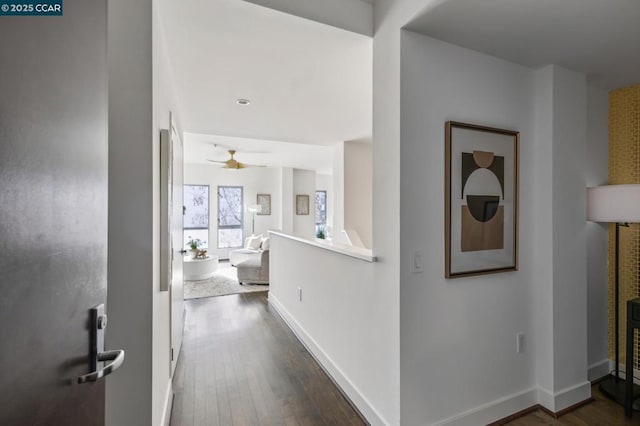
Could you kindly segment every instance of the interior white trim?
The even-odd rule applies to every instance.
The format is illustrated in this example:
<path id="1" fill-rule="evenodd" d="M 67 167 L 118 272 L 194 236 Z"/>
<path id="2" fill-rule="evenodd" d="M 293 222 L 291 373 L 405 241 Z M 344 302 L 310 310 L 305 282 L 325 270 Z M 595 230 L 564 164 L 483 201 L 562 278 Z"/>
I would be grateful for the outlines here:
<path id="1" fill-rule="evenodd" d="M 555 413 L 554 406 L 554 400 L 553 393 L 541 387 L 537 387 L 537 402 L 543 407 Z"/>
<path id="2" fill-rule="evenodd" d="M 576 404 L 585 401 L 591 397 L 591 384 L 588 380 L 583 382 L 556 392 L 555 397 L 555 408 L 554 412 L 557 412 Z"/>
<path id="3" fill-rule="evenodd" d="M 389 424 L 378 412 L 346 376 L 334 362 L 322 349 L 316 342 L 294 318 L 277 298 L 270 292 L 268 296 L 269 305 L 276 311 L 299 340 L 306 348 L 323 369 L 331 378 L 344 394 L 372 426 Z"/>
<path id="4" fill-rule="evenodd" d="M 487 424 L 504 418 L 508 416 L 533 406 L 537 404 L 537 388 L 531 388 L 496 400 L 495 400 L 454 416 L 432 424 L 432 426 L 437 426 L 453 424 L 457 426 L 476 426 L 482 424 Z"/>
<path id="5" fill-rule="evenodd" d="M 553 412 L 557 412 L 588 399 L 591 395 L 591 382 L 584 382 L 560 391 L 554 394 L 540 387 L 534 387 L 496 400 L 435 423 L 431 426 L 439 426 L 453 424 L 457 426 L 472 426 L 480 424 L 487 424 L 504 418 L 508 416 L 539 404 Z"/>
<path id="6" fill-rule="evenodd" d="M 369 262 L 376 262 L 376 256 L 374 256 L 371 250 L 359 247 L 343 245 L 344 244 L 335 243 L 319 239 L 311 240 L 298 236 L 281 232 L 282 231 L 269 230 L 269 233 L 275 235 L 309 245 L 355 258 Z"/>
<path id="7" fill-rule="evenodd" d="M 588 380 L 584 382 L 568 387 L 557 392 L 555 394 L 538 386 L 538 403 L 548 410 L 556 413 L 562 410 L 584 401 L 591 397 L 591 384 Z"/>
<path id="8" fill-rule="evenodd" d="M 163 413 L 161 421 L 161 426 L 170 426 L 170 422 L 172 409 L 173 400 L 172 379 L 170 378 L 168 383 L 167 390 L 165 396 L 164 406 Z"/>
<path id="9" fill-rule="evenodd" d="M 601 378 L 609 374 L 611 370 L 611 363 L 607 358 L 601 361 L 588 366 L 588 380 L 593 381 Z"/>

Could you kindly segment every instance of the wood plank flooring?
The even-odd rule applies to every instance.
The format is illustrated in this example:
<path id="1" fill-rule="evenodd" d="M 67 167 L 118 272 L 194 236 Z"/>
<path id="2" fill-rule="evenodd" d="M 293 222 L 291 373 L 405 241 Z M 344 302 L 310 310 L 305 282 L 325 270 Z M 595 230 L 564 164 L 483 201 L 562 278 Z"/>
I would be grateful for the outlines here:
<path id="1" fill-rule="evenodd" d="M 183 346 L 174 379 L 174 398 L 170 426 L 230 425 L 357 425 L 365 424 L 336 387 L 277 314 L 271 311 L 267 302 L 267 293 L 263 292 L 190 300 L 185 303 L 186 316 Z"/>
<path id="2" fill-rule="evenodd" d="M 187 300 L 184 341 L 174 380 L 174 399 L 170 426 L 231 425 L 361 425 L 365 424 L 330 380 L 277 314 L 271 311 L 267 303 L 267 292 Z M 556 419 L 539 409 L 506 424 L 513 426 L 565 425 L 570 426 L 599 426 L 640 425 L 640 413 L 635 413 L 632 420 L 625 418 L 623 408 L 606 398 L 594 384 L 591 391 L 595 401 Z"/>

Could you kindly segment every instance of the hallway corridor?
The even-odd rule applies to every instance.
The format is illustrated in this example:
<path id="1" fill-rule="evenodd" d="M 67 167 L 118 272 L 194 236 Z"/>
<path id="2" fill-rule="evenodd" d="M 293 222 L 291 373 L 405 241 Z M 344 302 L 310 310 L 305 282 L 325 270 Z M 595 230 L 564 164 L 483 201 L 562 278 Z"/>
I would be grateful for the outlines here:
<path id="1" fill-rule="evenodd" d="M 260 292 L 191 300 L 185 303 L 186 314 L 183 347 L 174 378 L 174 398 L 170 426 L 221 425 L 360 425 L 364 423 L 340 392 L 278 315 L 268 307 L 267 292 Z"/>

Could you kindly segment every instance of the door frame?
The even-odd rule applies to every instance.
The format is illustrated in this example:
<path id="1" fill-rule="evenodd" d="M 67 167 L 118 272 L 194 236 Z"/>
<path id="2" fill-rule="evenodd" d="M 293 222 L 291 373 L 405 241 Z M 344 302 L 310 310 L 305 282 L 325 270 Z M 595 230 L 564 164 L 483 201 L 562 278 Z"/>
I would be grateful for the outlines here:
<path id="1" fill-rule="evenodd" d="M 182 146 L 182 141 L 173 115 L 170 111 L 169 129 L 162 129 L 160 134 L 161 144 L 160 154 L 161 164 L 161 192 L 160 196 L 161 202 L 160 214 L 161 218 L 160 255 L 160 292 L 168 292 L 169 300 L 169 375 L 173 377 L 182 346 L 182 338 L 177 343 L 177 348 L 173 333 L 174 322 L 176 318 L 182 318 L 182 332 L 184 329 L 184 304 L 182 312 L 176 313 L 173 302 L 174 290 L 172 283 L 174 272 L 174 256 L 183 256 L 178 252 L 184 248 L 182 243 L 177 248 L 172 236 L 175 225 L 172 220 L 173 210 L 172 210 L 174 178 L 173 174 L 174 148 L 176 141 Z M 180 209 L 182 210 L 183 201 L 180 201 Z M 182 220 L 179 225 L 182 229 Z"/>

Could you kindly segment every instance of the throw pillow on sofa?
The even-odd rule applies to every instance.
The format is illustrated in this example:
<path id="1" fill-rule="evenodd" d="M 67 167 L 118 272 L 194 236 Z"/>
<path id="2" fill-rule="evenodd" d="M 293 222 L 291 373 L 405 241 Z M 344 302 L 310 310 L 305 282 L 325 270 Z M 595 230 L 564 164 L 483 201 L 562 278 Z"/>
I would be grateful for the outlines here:
<path id="1" fill-rule="evenodd" d="M 260 235 L 258 236 L 252 236 L 248 238 L 248 240 L 246 248 L 252 250 L 259 250 L 262 242 L 262 236 Z"/>
<path id="2" fill-rule="evenodd" d="M 270 241 L 269 237 L 265 237 L 267 238 L 262 238 L 261 249 L 264 250 L 269 250 L 270 242 Z"/>

